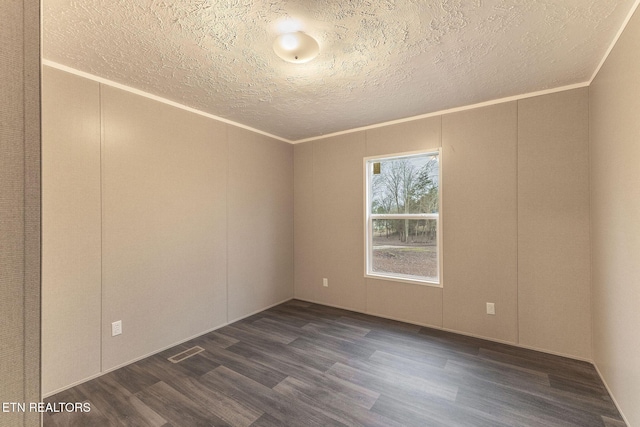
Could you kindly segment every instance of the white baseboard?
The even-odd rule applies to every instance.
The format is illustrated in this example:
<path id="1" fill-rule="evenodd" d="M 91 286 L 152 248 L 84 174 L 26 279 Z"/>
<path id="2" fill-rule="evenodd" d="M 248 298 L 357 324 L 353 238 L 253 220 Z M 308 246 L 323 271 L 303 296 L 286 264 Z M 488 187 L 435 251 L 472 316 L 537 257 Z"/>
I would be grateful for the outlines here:
<path id="1" fill-rule="evenodd" d="M 536 351 L 590 363 L 594 366 L 599 376 L 626 424 L 630 425 L 596 364 L 591 360 L 561 353 L 492 338 L 463 332 L 434 325 L 423 323 L 387 316 L 381 314 L 362 311 L 349 307 L 323 303 L 304 298 L 292 297 L 270 305 L 266 307 L 242 316 L 187 338 L 126 362 L 63 387 L 43 395 L 43 399 L 54 395 L 58 393 L 94 379 L 113 371 L 129 365 L 183 343 L 259 313 L 266 310 L 294 299 L 315 304 L 346 310 L 382 318 L 435 329 L 471 337 Z"/>
<path id="2" fill-rule="evenodd" d="M 496 339 L 494 338 L 473 334 L 429 324 L 417 322 L 405 319 L 397 318 L 377 313 L 371 312 L 361 311 L 354 308 L 334 305 L 303 298 L 295 297 L 293 299 L 330 307 L 337 308 L 391 320 L 398 321 L 419 326 L 426 327 L 456 334 L 485 340 L 502 344 L 510 345 L 516 347 L 531 350 L 562 357 L 594 364 L 591 359 L 576 356 L 553 351 L 520 344 L 514 342 Z"/>
<path id="3" fill-rule="evenodd" d="M 243 315 L 227 322 L 227 324 L 231 324 L 241 320 L 259 313 L 266 310 L 294 299 L 294 297 L 290 297 L 274 304 L 268 306 L 255 311 L 245 315 Z"/>
<path id="4" fill-rule="evenodd" d="M 129 365 L 141 360 L 159 353 L 173 347 L 221 328 L 227 325 L 227 323 L 225 323 L 215 327 L 196 334 L 188 338 L 166 346 L 139 357 L 133 359 L 108 369 L 95 374 L 53 391 L 43 394 L 43 398 L 47 398 L 65 390 L 69 389 L 104 375 L 108 373 Z"/>
<path id="5" fill-rule="evenodd" d="M 408 320 L 396 318 L 375 313 L 369 313 L 358 310 L 351 307 L 346 307 L 323 303 L 303 298 L 296 297 L 294 299 L 320 305 L 347 310 L 355 312 L 397 321 L 440 330 L 457 334 L 513 346 L 516 347 L 537 351 L 544 353 L 589 363 L 593 365 L 598 375 L 602 381 L 608 393 L 619 412 L 624 422 L 630 427 L 630 424 L 613 394 L 597 365 L 593 360 L 576 356 L 534 347 L 477 335 L 463 332 L 455 330 Z"/>
<path id="6" fill-rule="evenodd" d="M 456 330 L 445 328 L 437 328 L 447 332 L 451 332 L 457 334 L 494 342 L 508 345 L 524 349 L 531 350 L 551 355 L 556 356 L 567 358 L 574 360 L 585 362 L 592 364 L 594 362 L 590 359 L 564 353 L 522 344 L 493 338 L 479 335 L 472 334 Z"/>
<path id="7" fill-rule="evenodd" d="M 616 400 L 613 394 L 611 389 L 607 383 L 604 377 L 595 362 L 593 362 L 593 364 L 595 368 L 609 395 L 621 416 L 623 420 L 626 424 L 627 426 L 631 426 L 630 422 L 628 420 L 625 416 L 620 406 Z"/>
<path id="8" fill-rule="evenodd" d="M 104 375 L 103 371 L 98 373 L 94 374 L 65 386 L 57 389 L 50 392 L 45 393 L 42 395 L 42 399 L 45 399 L 56 394 L 84 383 Z"/>
<path id="9" fill-rule="evenodd" d="M 184 343 L 193 339 L 209 333 L 248 317 L 291 300 L 294 297 L 291 297 L 256 311 L 219 325 L 164 347 L 128 361 L 80 380 L 68 385 L 42 395 L 42 399 L 44 399 L 71 388 L 102 376 L 108 373 L 124 367 L 161 352 L 173 347 Z"/>

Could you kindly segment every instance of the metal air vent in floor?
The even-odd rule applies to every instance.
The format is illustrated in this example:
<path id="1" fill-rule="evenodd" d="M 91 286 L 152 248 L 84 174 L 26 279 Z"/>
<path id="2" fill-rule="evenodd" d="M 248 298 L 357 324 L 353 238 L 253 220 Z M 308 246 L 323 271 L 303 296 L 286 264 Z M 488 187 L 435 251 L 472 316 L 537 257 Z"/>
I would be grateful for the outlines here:
<path id="1" fill-rule="evenodd" d="M 201 347 L 199 346 L 195 346 L 193 347 L 188 349 L 168 358 L 168 360 L 172 362 L 173 363 L 178 363 L 190 357 L 203 351 L 205 350 Z"/>

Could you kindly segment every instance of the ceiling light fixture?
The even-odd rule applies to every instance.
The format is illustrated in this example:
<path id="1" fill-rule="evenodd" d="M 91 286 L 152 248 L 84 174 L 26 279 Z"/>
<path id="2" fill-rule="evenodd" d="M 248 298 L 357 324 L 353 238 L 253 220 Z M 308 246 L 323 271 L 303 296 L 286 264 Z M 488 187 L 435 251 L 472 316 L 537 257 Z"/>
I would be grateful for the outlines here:
<path id="1" fill-rule="evenodd" d="M 279 35 L 274 42 L 273 48 L 276 54 L 285 61 L 293 63 L 304 63 L 312 60 L 319 54 L 319 44 L 315 39 L 307 34 L 300 31 L 296 31 Z"/>

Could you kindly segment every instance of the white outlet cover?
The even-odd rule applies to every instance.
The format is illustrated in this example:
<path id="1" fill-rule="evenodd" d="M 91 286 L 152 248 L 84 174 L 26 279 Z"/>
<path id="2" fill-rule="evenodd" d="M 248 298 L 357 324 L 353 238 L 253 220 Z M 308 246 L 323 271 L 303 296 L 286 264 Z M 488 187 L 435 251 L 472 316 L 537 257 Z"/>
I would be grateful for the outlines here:
<path id="1" fill-rule="evenodd" d="M 495 315 L 495 304 L 493 303 L 489 303 L 489 301 L 486 305 L 486 308 L 487 314 L 491 315 Z"/>
<path id="2" fill-rule="evenodd" d="M 327 278 L 323 278 L 323 285 L 324 287 L 328 287 L 328 280 Z"/>
<path id="3" fill-rule="evenodd" d="M 117 321 L 112 323 L 112 336 L 116 336 L 122 334 L 122 321 Z"/>

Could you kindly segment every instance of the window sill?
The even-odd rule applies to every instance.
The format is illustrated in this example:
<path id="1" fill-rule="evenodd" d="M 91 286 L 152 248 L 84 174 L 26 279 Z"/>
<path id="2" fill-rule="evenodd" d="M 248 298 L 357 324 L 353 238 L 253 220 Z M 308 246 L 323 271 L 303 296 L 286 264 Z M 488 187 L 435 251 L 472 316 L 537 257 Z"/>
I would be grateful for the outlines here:
<path id="1" fill-rule="evenodd" d="M 368 273 L 363 276 L 369 279 L 373 279 L 389 281 L 425 286 L 440 288 L 443 287 L 441 283 L 415 279 L 399 277 L 397 276 L 388 276 L 380 274 L 374 274 Z"/>

